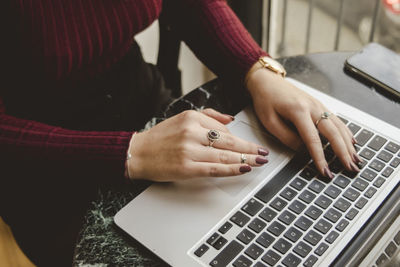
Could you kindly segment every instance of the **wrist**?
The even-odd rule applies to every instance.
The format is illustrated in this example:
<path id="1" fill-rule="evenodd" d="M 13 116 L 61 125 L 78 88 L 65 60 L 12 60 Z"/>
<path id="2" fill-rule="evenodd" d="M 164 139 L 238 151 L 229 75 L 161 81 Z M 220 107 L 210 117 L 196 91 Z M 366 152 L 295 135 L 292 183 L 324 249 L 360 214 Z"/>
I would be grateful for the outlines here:
<path id="1" fill-rule="evenodd" d="M 132 154 L 133 150 L 132 145 L 133 147 L 133 141 L 137 132 L 134 132 L 130 140 L 126 155 L 125 166 L 125 170 L 124 174 L 126 178 L 131 179 L 132 179 L 132 175 L 130 171 L 130 167 L 132 159 Z"/>
<path id="2" fill-rule="evenodd" d="M 249 80 L 253 77 L 254 77 L 256 73 L 262 70 L 274 73 L 279 75 L 284 78 L 286 75 L 286 71 L 282 65 L 277 61 L 269 57 L 265 56 L 259 58 L 257 62 L 253 64 L 253 65 L 247 73 L 245 77 L 244 84 L 246 88 L 249 88 Z"/>

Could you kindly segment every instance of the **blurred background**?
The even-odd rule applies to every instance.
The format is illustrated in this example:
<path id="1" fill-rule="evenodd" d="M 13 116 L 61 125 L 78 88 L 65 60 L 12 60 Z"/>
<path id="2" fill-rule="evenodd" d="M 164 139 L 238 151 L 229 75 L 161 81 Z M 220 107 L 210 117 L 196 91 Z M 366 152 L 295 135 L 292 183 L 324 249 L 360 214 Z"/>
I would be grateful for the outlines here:
<path id="1" fill-rule="evenodd" d="M 254 38 L 272 57 L 276 58 L 310 53 L 334 51 L 356 51 L 360 49 L 367 43 L 372 41 L 377 42 L 399 53 L 400 49 L 400 0 L 227 0 Z M 202 65 L 185 45 L 181 44 L 179 59 L 179 67 L 182 73 L 182 86 L 184 94 L 215 77 L 206 67 Z M 149 62 L 156 63 L 158 48 L 158 22 L 156 22 L 136 38 L 141 46 L 145 59 Z"/>

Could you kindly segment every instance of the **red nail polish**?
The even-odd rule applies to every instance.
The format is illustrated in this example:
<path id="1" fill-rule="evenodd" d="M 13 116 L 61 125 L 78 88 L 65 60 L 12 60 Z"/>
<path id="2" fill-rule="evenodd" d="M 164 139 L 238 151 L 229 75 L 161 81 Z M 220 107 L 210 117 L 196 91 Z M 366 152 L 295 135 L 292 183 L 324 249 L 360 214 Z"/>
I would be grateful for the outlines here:
<path id="1" fill-rule="evenodd" d="M 244 165 L 240 167 L 239 171 L 242 173 L 246 173 L 251 171 L 251 167 L 248 165 Z"/>
<path id="2" fill-rule="evenodd" d="M 325 167 L 324 168 L 324 174 L 325 176 L 330 178 L 331 179 L 335 178 L 334 177 L 334 176 L 330 170 L 328 166 L 327 166 Z"/>
<path id="3" fill-rule="evenodd" d="M 263 157 L 259 157 L 261 156 L 257 157 L 256 158 L 256 163 L 259 164 L 264 164 L 268 162 L 268 159 L 267 159 Z"/>
<path id="4" fill-rule="evenodd" d="M 268 150 L 263 148 L 259 148 L 258 150 L 258 154 L 264 156 L 266 156 L 270 153 L 269 152 Z"/>

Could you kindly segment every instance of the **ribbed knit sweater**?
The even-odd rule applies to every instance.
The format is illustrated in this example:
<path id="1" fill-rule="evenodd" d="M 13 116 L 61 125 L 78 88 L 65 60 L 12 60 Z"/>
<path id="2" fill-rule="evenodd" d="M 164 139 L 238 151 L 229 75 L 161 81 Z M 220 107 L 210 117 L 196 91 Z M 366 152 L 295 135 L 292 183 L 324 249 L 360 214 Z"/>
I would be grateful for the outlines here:
<path id="1" fill-rule="evenodd" d="M 88 79 L 107 70 L 119 61 L 128 51 L 134 36 L 143 30 L 158 18 L 162 9 L 162 0 L 9 0 L 11 4 L 8 11 L 13 15 L 9 25 L 18 25 L 10 31 L 17 38 L 12 38 L 7 47 L 10 61 L 7 76 L 22 79 L 30 72 L 34 72 L 37 81 L 55 85 L 71 80 Z M 116 176 L 122 177 L 126 153 L 132 133 L 120 131 L 108 132 L 71 130 L 45 124 L 31 119 L 21 118 L 9 113 L 6 99 L 2 100 L 0 94 L 0 154 L 9 153 L 34 158 L 38 156 L 62 161 L 87 160 L 99 162 L 99 166 L 106 164 L 116 170 Z M 232 77 L 240 82 L 250 67 L 262 55 L 267 55 L 254 41 L 224 0 L 163 0 L 171 2 L 180 15 L 174 17 L 175 24 L 181 37 L 200 59 L 204 63 L 220 77 Z M 17 58 L 20 53 L 24 53 L 23 64 Z M 37 90 L 34 85 L 26 90 Z M 26 88 L 17 88 L 23 92 Z M 51 89 L 58 90 L 57 86 Z"/>

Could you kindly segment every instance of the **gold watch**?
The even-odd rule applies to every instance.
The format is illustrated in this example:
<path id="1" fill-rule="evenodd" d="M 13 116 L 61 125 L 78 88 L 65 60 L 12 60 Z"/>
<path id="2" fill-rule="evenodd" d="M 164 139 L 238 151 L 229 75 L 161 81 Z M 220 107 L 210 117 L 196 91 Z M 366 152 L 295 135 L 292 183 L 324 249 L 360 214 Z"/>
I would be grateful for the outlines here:
<path id="1" fill-rule="evenodd" d="M 260 57 L 258 61 L 259 64 L 256 64 L 250 69 L 245 78 L 244 85 L 247 86 L 247 83 L 249 78 L 251 74 L 260 69 L 265 68 L 285 77 L 286 75 L 286 71 L 282 65 L 277 61 L 269 57 L 265 56 L 266 57 Z"/>
<path id="2" fill-rule="evenodd" d="M 260 63 L 263 68 L 266 68 L 278 74 L 282 75 L 282 77 L 285 77 L 286 75 L 286 71 L 282 65 L 277 61 L 269 57 L 262 57 L 258 59 Z"/>

